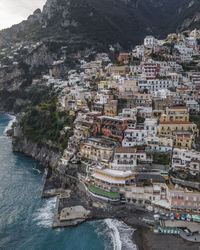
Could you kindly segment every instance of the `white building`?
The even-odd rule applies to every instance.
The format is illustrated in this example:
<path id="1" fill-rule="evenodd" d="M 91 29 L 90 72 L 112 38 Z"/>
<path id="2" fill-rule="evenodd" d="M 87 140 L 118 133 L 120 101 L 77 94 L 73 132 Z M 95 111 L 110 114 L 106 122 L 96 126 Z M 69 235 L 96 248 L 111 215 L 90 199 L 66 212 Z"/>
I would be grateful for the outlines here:
<path id="1" fill-rule="evenodd" d="M 170 166 L 174 169 L 189 169 L 194 172 L 200 171 L 200 152 L 193 150 L 188 150 L 184 149 L 174 148 L 173 153 L 172 162 L 172 166 Z"/>
<path id="2" fill-rule="evenodd" d="M 136 150 L 134 148 L 130 148 L 128 147 L 126 148 L 116 148 L 114 156 L 114 160 L 112 164 L 112 168 L 114 169 L 121 170 L 133 170 L 134 168 L 137 164 L 137 159 Z"/>
<path id="3" fill-rule="evenodd" d="M 132 52 L 132 56 L 138 58 L 142 58 L 144 55 L 144 47 L 142 46 L 136 46 L 134 50 Z"/>
<path id="4" fill-rule="evenodd" d="M 156 39 L 152 36 L 147 36 L 146 38 L 145 36 L 144 42 L 144 46 L 149 49 L 153 49 L 153 48 L 157 43 L 157 39 Z"/>
<path id="5" fill-rule="evenodd" d="M 123 112 L 118 115 L 121 117 L 126 118 L 130 118 L 135 119 L 137 114 L 137 108 L 125 108 L 121 111 Z"/>
<path id="6" fill-rule="evenodd" d="M 148 136 L 156 136 L 157 131 L 156 126 L 157 128 L 157 119 L 155 119 L 147 118 L 144 123 L 144 127 L 142 128 L 134 128 L 125 130 L 124 137 L 122 144 L 123 147 L 131 147 L 137 145 L 144 145 L 145 143 L 145 138 Z"/>
<path id="7" fill-rule="evenodd" d="M 173 140 L 171 139 L 169 139 L 161 137 L 149 137 L 145 138 L 145 139 L 147 147 L 147 150 L 151 152 L 163 152 L 161 153 L 165 152 L 172 151 L 173 147 Z"/>
<path id="8" fill-rule="evenodd" d="M 140 80 L 138 81 L 138 85 L 139 91 L 144 91 L 145 89 L 148 90 L 149 93 L 154 93 L 152 92 L 158 91 L 163 89 L 167 89 L 175 86 L 174 85 L 174 84 L 171 79 L 154 79 L 150 80 Z"/>
<path id="9" fill-rule="evenodd" d="M 194 100 L 189 100 L 187 101 L 186 102 L 186 107 L 190 110 L 199 111 L 200 109 L 200 105 L 198 104 L 199 103 Z"/>

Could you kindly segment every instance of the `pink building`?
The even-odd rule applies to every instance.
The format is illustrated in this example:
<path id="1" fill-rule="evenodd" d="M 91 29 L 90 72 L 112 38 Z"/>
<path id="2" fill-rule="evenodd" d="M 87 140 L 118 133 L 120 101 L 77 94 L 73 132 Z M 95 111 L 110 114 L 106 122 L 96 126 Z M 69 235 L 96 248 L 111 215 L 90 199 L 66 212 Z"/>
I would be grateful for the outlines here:
<path id="1" fill-rule="evenodd" d="M 200 194 L 199 192 L 191 191 L 193 192 L 188 191 L 185 189 L 179 190 L 181 189 L 175 189 L 175 188 L 170 186 L 167 190 L 167 198 L 171 209 L 190 210 L 198 212 L 200 212 Z"/>
<path id="2" fill-rule="evenodd" d="M 127 93 L 125 92 L 130 93 L 130 92 L 134 93 L 138 92 L 138 85 L 136 80 L 124 80 L 120 86 L 119 84 L 119 92 L 122 93 Z"/>

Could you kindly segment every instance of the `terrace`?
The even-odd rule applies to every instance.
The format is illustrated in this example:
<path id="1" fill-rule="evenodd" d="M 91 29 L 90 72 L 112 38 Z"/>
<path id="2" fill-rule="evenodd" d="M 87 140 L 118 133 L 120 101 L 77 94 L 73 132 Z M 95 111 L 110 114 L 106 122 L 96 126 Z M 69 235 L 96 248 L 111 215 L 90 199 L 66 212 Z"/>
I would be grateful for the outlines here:
<path id="1" fill-rule="evenodd" d="M 88 190 L 97 195 L 98 195 L 111 199 L 118 200 L 120 199 L 120 195 L 119 193 L 109 192 L 99 188 L 91 184 L 88 186 Z"/>

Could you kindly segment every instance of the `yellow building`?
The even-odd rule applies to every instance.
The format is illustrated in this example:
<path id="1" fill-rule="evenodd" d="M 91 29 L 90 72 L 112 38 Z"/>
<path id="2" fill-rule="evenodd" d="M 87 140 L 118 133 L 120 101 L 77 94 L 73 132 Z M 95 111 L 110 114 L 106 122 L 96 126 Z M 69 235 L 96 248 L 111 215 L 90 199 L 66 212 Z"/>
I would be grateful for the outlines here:
<path id="1" fill-rule="evenodd" d="M 130 171 L 122 171 L 109 169 L 107 168 L 108 169 L 98 170 L 94 170 L 93 175 L 93 177 L 94 185 L 102 189 L 109 191 L 113 191 L 123 193 L 125 192 L 125 186 L 127 181 L 131 181 L 130 180 L 135 178 L 135 175 Z"/>
<path id="2" fill-rule="evenodd" d="M 158 136 L 171 137 L 174 135 L 179 134 L 190 134 L 196 136 L 200 135 L 199 134 L 199 131 L 196 124 L 193 123 L 188 121 L 162 121 L 164 122 L 160 122 L 158 127 L 157 130 Z"/>
<path id="3" fill-rule="evenodd" d="M 105 116 L 109 116 L 113 117 L 117 116 L 117 111 L 118 101 L 116 100 L 110 100 L 112 101 L 108 101 L 110 102 L 104 105 L 104 114 Z"/>
<path id="4" fill-rule="evenodd" d="M 98 90 L 101 90 L 108 89 L 108 86 L 107 81 L 100 81 L 100 83 L 98 85 Z"/>
<path id="5" fill-rule="evenodd" d="M 167 40 L 170 41 L 170 42 L 178 39 L 178 35 L 176 33 L 172 33 L 167 36 Z"/>
<path id="6" fill-rule="evenodd" d="M 178 107 L 173 107 L 169 108 L 167 107 L 165 112 L 161 114 L 160 119 L 161 122 L 166 121 L 189 121 L 189 112 L 187 108 L 186 107 L 176 106 Z"/>
<path id="7" fill-rule="evenodd" d="M 193 135 L 189 135 L 182 134 L 174 136 L 174 147 L 184 149 L 189 149 L 189 150 L 193 148 L 191 147 L 195 145 L 195 137 Z"/>
<path id="8" fill-rule="evenodd" d="M 110 66 L 109 73 L 112 74 L 121 75 L 125 75 L 129 73 L 130 72 L 130 68 L 127 66 L 112 66 L 111 68 Z"/>
<path id="9" fill-rule="evenodd" d="M 76 103 L 78 109 L 82 109 L 83 107 L 87 107 L 87 101 L 84 99 L 78 99 L 77 98 Z"/>
<path id="10" fill-rule="evenodd" d="M 97 138 L 91 138 L 86 141 L 80 144 L 80 157 L 86 158 L 94 161 L 106 163 L 108 164 L 112 158 L 113 156 L 113 145 L 110 144 Z"/>

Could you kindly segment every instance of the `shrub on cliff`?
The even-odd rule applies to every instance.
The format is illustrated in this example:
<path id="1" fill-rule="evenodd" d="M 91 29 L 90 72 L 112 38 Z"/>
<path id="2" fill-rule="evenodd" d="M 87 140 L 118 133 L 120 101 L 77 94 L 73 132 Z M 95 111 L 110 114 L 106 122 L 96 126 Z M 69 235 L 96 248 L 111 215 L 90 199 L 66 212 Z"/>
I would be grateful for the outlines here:
<path id="1" fill-rule="evenodd" d="M 43 102 L 39 105 L 35 107 L 30 108 L 25 114 L 21 122 L 21 126 L 23 129 L 24 133 L 28 139 L 35 143 L 42 145 L 44 144 L 54 150 L 64 150 L 67 146 L 69 137 L 73 134 L 73 127 L 74 117 L 69 115 L 70 114 L 66 112 L 62 112 L 57 109 L 57 97 L 53 96 L 47 100 Z M 68 130 L 63 134 L 61 132 L 66 125 L 72 128 Z"/>

